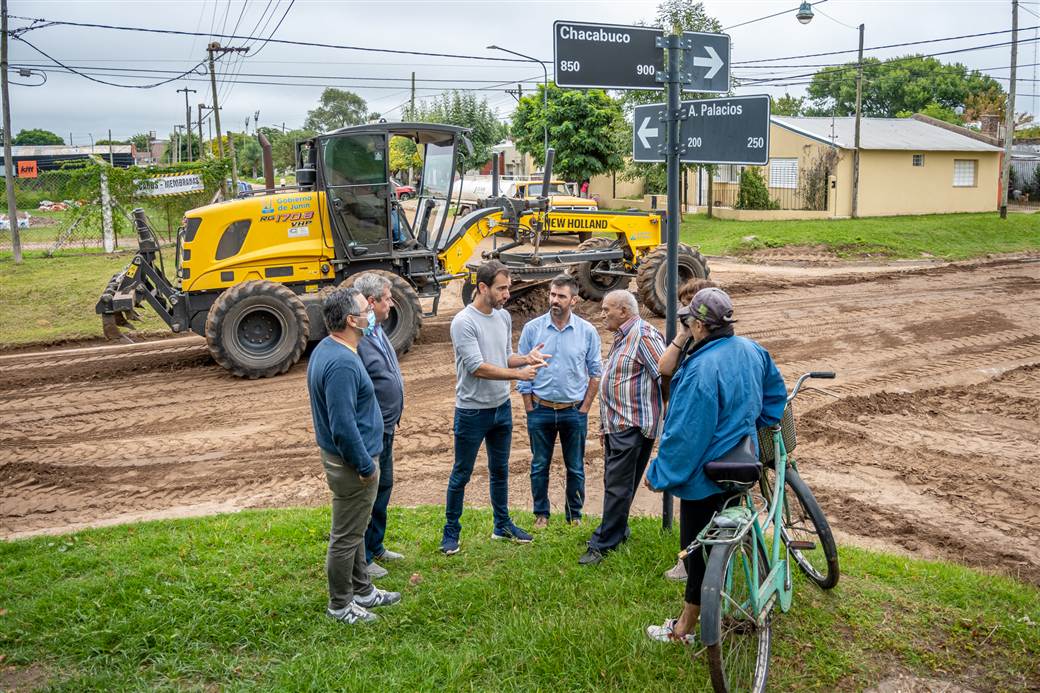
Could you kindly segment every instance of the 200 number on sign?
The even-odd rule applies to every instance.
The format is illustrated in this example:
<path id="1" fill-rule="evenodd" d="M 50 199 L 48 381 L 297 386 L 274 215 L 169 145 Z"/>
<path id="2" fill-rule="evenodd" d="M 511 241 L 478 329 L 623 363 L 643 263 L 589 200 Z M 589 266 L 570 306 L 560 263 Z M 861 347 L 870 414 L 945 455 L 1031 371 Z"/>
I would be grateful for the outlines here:
<path id="1" fill-rule="evenodd" d="M 560 70 L 564 72 L 576 72 L 580 71 L 580 61 L 560 61 Z"/>

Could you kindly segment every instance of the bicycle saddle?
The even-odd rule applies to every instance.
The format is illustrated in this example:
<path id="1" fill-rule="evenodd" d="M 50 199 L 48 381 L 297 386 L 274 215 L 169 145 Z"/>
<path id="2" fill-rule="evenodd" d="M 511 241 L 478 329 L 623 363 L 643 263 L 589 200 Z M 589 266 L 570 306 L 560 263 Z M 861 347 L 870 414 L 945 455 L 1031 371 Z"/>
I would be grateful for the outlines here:
<path id="1" fill-rule="evenodd" d="M 706 463 L 704 470 L 707 477 L 722 486 L 733 490 L 747 488 L 758 481 L 762 471 L 762 465 L 755 453 L 754 445 L 751 436 L 747 435 L 735 446 L 721 457 Z"/>

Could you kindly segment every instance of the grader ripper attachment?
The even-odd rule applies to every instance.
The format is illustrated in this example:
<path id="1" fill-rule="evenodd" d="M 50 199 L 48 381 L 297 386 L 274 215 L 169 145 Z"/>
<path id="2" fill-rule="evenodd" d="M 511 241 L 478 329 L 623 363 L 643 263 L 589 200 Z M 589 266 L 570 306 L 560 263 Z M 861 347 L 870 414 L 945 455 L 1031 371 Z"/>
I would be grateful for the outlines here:
<path id="1" fill-rule="evenodd" d="M 389 278 L 395 306 L 383 326 L 398 353 L 405 353 L 418 335 L 423 317 L 435 316 L 444 286 L 461 278 L 463 300 L 472 297 L 473 256 L 481 241 L 494 237 L 501 244 L 481 252 L 482 259 L 499 259 L 511 269 L 517 296 L 566 270 L 577 278 L 582 296 L 594 301 L 636 279 L 643 302 L 663 316 L 665 301 L 665 248 L 661 245 L 662 213 L 553 210 L 545 197 L 533 201 L 499 196 L 496 178 L 492 196 L 464 216 L 457 215 L 458 202 L 450 197 L 458 168 L 460 147 L 471 148 L 463 127 L 409 123 L 376 123 L 342 129 L 297 143 L 297 188 L 265 190 L 187 212 L 177 236 L 173 279 L 166 274 L 159 242 L 141 209 L 133 213 L 140 249 L 130 263 L 110 280 L 96 305 L 108 338 L 119 338 L 143 302 L 151 306 L 175 332 L 190 331 L 205 337 L 213 358 L 237 377 L 270 377 L 288 370 L 301 356 L 307 344 L 325 337 L 320 301 L 323 289 L 351 282 L 359 272 L 378 272 Z M 389 144 L 392 137 L 408 137 L 424 149 L 424 163 L 413 213 L 399 205 L 390 182 Z M 680 279 L 708 276 L 707 264 L 696 249 L 680 245 Z M 550 233 L 595 233 L 572 251 L 541 246 Z M 547 151 L 545 181 L 551 180 L 552 150 Z"/>

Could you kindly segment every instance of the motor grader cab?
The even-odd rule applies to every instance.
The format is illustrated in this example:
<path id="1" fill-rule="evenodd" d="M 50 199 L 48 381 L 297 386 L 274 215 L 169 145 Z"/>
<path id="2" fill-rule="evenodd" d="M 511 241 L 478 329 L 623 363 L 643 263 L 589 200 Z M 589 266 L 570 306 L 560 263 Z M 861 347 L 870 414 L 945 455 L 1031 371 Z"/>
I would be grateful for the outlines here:
<path id="1" fill-rule="evenodd" d="M 177 235 L 174 279 L 167 278 L 159 243 L 142 210 L 134 210 L 140 250 L 123 271 L 112 277 L 96 305 L 108 337 L 115 339 L 146 302 L 177 332 L 190 331 L 205 337 L 213 358 L 235 375 L 254 379 L 286 372 L 301 356 L 307 344 L 326 336 L 321 309 L 322 289 L 351 282 L 360 272 L 378 272 L 389 279 L 395 305 L 383 327 L 398 353 L 407 352 L 420 331 L 422 318 L 437 313 L 442 290 L 452 280 L 464 279 L 463 299 L 472 295 L 473 255 L 481 241 L 504 233 L 510 241 L 481 253 L 482 259 L 499 259 L 512 270 L 516 296 L 545 282 L 564 270 L 575 274 L 583 297 L 594 300 L 636 278 L 645 303 L 662 315 L 664 310 L 664 246 L 660 245 L 664 217 L 658 212 L 555 211 L 545 196 L 532 201 L 499 196 L 496 176 L 492 195 L 477 209 L 460 216 L 451 195 L 463 147 L 471 151 L 466 129 L 448 125 L 381 122 L 345 128 L 301 142 L 297 148 L 297 189 L 274 191 L 272 182 L 260 193 L 189 210 Z M 423 149 L 423 166 L 413 214 L 401 206 L 394 193 L 389 170 L 389 144 L 392 137 L 409 137 Z M 546 231 L 598 233 L 575 249 L 545 252 L 539 245 Z M 708 276 L 705 262 L 694 249 L 680 246 L 680 278 Z M 552 150 L 548 150 L 544 190 L 551 179 Z"/>

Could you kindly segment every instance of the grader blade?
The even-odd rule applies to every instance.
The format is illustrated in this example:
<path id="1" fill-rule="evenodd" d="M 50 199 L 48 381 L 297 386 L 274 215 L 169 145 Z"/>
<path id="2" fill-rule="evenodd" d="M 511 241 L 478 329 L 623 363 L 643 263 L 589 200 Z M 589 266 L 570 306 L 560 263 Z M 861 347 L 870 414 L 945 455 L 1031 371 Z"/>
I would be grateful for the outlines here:
<path id="1" fill-rule="evenodd" d="M 123 310 L 119 312 L 104 314 L 101 315 L 103 330 L 103 334 L 105 338 L 111 341 L 124 341 L 128 343 L 134 343 L 132 339 L 119 328 L 131 326 Z"/>

